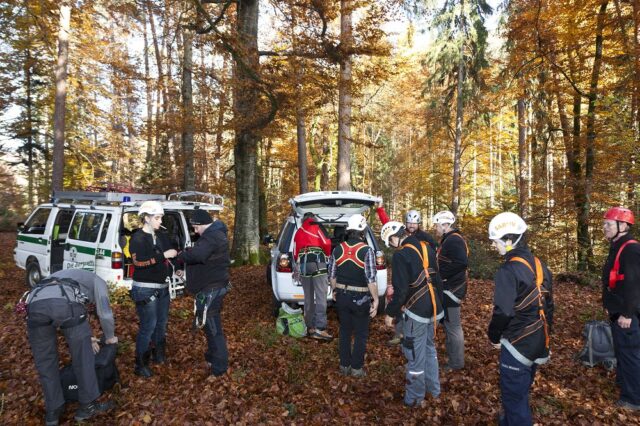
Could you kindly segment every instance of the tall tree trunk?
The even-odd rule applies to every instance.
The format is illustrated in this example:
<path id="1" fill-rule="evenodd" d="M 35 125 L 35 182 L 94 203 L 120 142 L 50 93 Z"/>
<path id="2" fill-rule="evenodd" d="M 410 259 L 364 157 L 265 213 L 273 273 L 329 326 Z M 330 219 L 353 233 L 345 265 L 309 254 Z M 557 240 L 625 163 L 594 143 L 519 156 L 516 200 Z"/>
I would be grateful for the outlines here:
<path id="1" fill-rule="evenodd" d="M 257 36 L 258 32 L 259 0 L 244 0 L 237 3 L 237 28 L 238 38 L 242 46 L 242 64 L 236 59 L 234 70 L 234 116 L 236 123 L 235 147 L 236 207 L 233 248 L 233 255 L 237 262 L 255 264 L 259 263 L 259 215 L 257 150 L 260 137 L 254 124 L 249 118 L 255 116 L 259 101 L 259 92 L 255 81 L 249 73 L 259 69 Z"/>
<path id="2" fill-rule="evenodd" d="M 27 170 L 28 174 L 27 181 L 28 186 L 27 199 L 30 210 L 35 206 L 34 193 L 34 183 L 35 179 L 34 162 L 34 142 L 32 101 L 32 76 L 33 66 L 32 62 L 31 49 L 27 47 L 24 69 L 26 100 L 26 129 L 27 141 L 26 145 L 27 151 Z"/>
<path id="3" fill-rule="evenodd" d="M 146 146 L 145 164 L 150 165 L 153 158 L 153 102 L 151 80 L 150 76 L 149 51 L 149 44 L 147 32 L 147 13 L 145 12 L 145 8 L 142 8 L 143 29 L 144 51 L 145 88 L 146 98 L 146 109 L 147 113 L 146 128 L 147 148 Z"/>
<path id="4" fill-rule="evenodd" d="M 339 93 L 338 120 L 338 148 L 337 189 L 346 191 L 351 190 L 351 118 L 352 112 L 351 108 L 352 104 L 352 60 L 350 50 L 353 45 L 352 34 L 352 18 L 353 4 L 352 0 L 341 0 L 340 3 L 340 43 L 342 51 L 338 88 Z"/>
<path id="5" fill-rule="evenodd" d="M 308 178 L 307 155 L 306 130 L 304 111 L 299 104 L 296 108 L 296 124 L 297 136 L 298 158 L 299 182 L 299 187 L 300 193 L 304 193 L 308 192 Z"/>
<path id="6" fill-rule="evenodd" d="M 193 54 L 192 50 L 193 42 L 193 35 L 192 31 L 188 29 L 183 29 L 183 36 L 182 92 L 182 141 L 184 165 L 184 179 L 183 186 L 185 191 L 192 191 L 196 190 L 195 183 L 194 152 L 194 128 L 193 105 L 192 76 Z"/>
<path id="7" fill-rule="evenodd" d="M 323 123 L 321 138 L 323 163 L 322 164 L 322 173 L 320 181 L 320 188 L 323 190 L 328 190 L 329 186 L 331 157 L 331 144 L 329 136 L 329 127 L 327 123 Z"/>
<path id="8" fill-rule="evenodd" d="M 60 14 L 58 40 L 58 51 L 57 64 L 55 70 L 55 79 L 56 83 L 55 98 L 54 121 L 54 137 L 53 158 L 52 181 L 52 191 L 61 191 L 63 188 L 64 176 L 64 154 L 65 132 L 66 99 L 67 85 L 68 51 L 70 24 L 71 6 L 63 2 L 59 8 Z"/>
<path id="9" fill-rule="evenodd" d="M 454 215 L 457 214 L 460 202 L 461 159 L 462 147 L 462 131 L 464 107 L 463 91 L 465 75 L 464 64 L 464 43 L 461 42 L 460 47 L 458 63 L 457 76 L 456 103 L 456 118 L 453 165 L 452 188 L 451 210 Z M 460 9 L 460 16 L 458 17 L 459 27 L 459 37 L 464 37 L 464 0 L 461 0 Z"/>
<path id="10" fill-rule="evenodd" d="M 526 115 L 526 108 L 524 98 L 518 98 L 517 103 L 518 129 L 518 182 L 519 208 L 520 216 L 526 218 L 528 210 L 527 165 L 527 140 L 526 136 L 527 132 Z"/>
<path id="11" fill-rule="evenodd" d="M 589 233 L 589 213 L 591 205 L 591 196 L 593 180 L 593 174 L 596 158 L 595 159 L 596 152 L 595 145 L 596 135 L 595 122 L 597 94 L 602 60 L 603 38 L 603 30 L 605 25 L 606 11 L 608 0 L 606 0 L 601 3 L 597 18 L 594 62 L 590 82 L 590 88 L 588 98 L 588 108 L 586 120 L 586 145 L 585 172 L 583 188 L 584 188 L 584 203 L 578 213 L 578 224 L 580 235 L 579 241 L 580 247 L 580 251 L 586 251 L 586 265 L 587 269 L 578 269 L 583 270 L 595 271 L 596 267 L 593 257 L 593 249 Z"/>

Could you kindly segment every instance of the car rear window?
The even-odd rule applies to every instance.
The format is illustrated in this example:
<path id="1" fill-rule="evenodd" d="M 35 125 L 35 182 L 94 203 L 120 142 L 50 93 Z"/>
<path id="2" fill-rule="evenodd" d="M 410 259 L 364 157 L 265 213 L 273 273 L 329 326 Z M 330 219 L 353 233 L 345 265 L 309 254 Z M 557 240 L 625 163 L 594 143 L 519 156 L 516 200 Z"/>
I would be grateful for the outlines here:
<path id="1" fill-rule="evenodd" d="M 293 234 L 295 227 L 293 223 L 287 220 L 279 235 L 277 240 L 278 242 L 278 249 L 280 253 L 286 253 L 290 251 Z"/>

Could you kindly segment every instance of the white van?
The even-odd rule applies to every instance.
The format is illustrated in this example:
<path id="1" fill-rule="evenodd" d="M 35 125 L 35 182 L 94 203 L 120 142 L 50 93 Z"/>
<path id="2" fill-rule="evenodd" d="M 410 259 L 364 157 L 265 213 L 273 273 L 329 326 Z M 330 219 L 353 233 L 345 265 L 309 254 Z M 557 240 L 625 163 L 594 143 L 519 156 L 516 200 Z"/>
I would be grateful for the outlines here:
<path id="1" fill-rule="evenodd" d="M 182 192 L 168 195 L 104 192 L 64 191 L 55 193 L 52 202 L 39 205 L 30 215 L 25 223 L 19 225 L 14 257 L 16 265 L 26 270 L 26 282 L 31 288 L 41 279 L 61 269 L 85 269 L 96 273 L 111 285 L 130 287 L 133 268 L 128 255 L 128 241 L 132 232 L 138 229 L 138 210 L 143 201 L 154 200 L 161 202 L 165 212 L 162 225 L 174 247 L 180 251 L 192 245 L 198 237 L 188 221 L 194 209 L 203 209 L 207 211 L 220 211 L 224 208 L 222 196 L 197 192 Z M 172 296 L 183 289 L 185 283 L 174 275 L 171 288 Z M 193 199 L 206 199 L 206 201 L 190 201 Z"/>

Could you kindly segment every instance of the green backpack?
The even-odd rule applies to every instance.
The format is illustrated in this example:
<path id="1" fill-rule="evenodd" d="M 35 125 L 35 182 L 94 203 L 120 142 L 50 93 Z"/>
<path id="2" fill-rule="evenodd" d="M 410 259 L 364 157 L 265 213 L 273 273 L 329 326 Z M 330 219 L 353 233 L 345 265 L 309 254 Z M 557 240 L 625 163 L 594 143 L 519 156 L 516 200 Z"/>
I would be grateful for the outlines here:
<path id="1" fill-rule="evenodd" d="M 307 333 L 307 329 L 302 312 L 302 308 L 292 309 L 287 303 L 283 302 L 279 310 L 279 314 L 276 320 L 276 329 L 279 334 L 286 335 L 296 338 L 306 337 Z"/>

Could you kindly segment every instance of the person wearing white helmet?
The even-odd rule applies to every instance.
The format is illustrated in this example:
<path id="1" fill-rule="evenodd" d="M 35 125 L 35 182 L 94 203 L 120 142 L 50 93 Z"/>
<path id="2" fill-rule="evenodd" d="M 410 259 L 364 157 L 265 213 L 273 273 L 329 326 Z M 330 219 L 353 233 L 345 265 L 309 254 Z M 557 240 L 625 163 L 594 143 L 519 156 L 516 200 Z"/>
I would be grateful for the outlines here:
<path id="1" fill-rule="evenodd" d="M 495 276 L 494 310 L 488 329 L 488 336 L 492 345 L 501 351 L 499 363 L 502 409 L 499 420 L 499 425 L 529 425 L 533 423 L 529 402 L 530 388 L 534 381 L 537 366 L 546 363 L 549 359 L 549 338 L 553 321 L 552 275 L 548 268 L 536 257 L 532 254 L 527 246 L 525 235 L 527 226 L 523 219 L 514 213 L 504 212 L 494 217 L 489 224 L 489 236 L 495 248 L 505 259 Z"/>
<path id="2" fill-rule="evenodd" d="M 418 240 L 427 242 L 432 248 L 436 249 L 436 242 L 432 235 L 421 228 L 422 218 L 420 212 L 416 210 L 412 209 L 407 212 L 405 216 L 405 224 L 407 232 L 412 235 L 416 237 Z"/>
<path id="3" fill-rule="evenodd" d="M 177 255 L 177 251 L 170 247 L 170 243 L 164 234 L 156 233 L 161 225 L 164 212 L 161 204 L 156 201 L 145 201 L 139 208 L 139 216 L 142 223 L 142 228 L 133 234 L 130 243 L 130 248 L 134 269 L 131 296 L 135 303 L 139 321 L 139 328 L 136 340 L 135 365 L 134 374 L 147 378 L 153 375 L 149 365 L 150 359 L 153 352 L 155 362 L 161 363 L 165 362 L 166 336 L 170 298 L 167 279 L 170 273 L 167 260 Z"/>
<path id="4" fill-rule="evenodd" d="M 381 236 L 386 245 L 397 249 L 392 258 L 392 277 L 393 295 L 385 310 L 385 326 L 392 328 L 395 317 L 401 315 L 403 328 L 402 351 L 407 360 L 405 394 L 403 400 L 404 404 L 410 407 L 425 407 L 425 397 L 427 392 L 434 398 L 438 398 L 440 393 L 437 353 L 435 348 L 434 339 L 437 322 L 444 317 L 441 280 L 437 271 L 436 256 L 434 249 L 428 244 L 409 234 L 402 223 L 390 221 L 382 227 Z"/>
<path id="5" fill-rule="evenodd" d="M 357 377 L 362 377 L 366 374 L 363 368 L 369 328 L 369 317 L 373 318 L 376 314 L 378 306 L 378 295 L 376 277 L 375 251 L 367 244 L 364 233 L 367 227 L 367 220 L 360 214 L 354 214 L 349 219 L 347 224 L 345 241 L 335 247 L 330 258 L 328 267 L 330 284 L 332 289 L 340 324 L 339 333 L 339 350 L 340 364 L 339 369 L 342 374 Z M 353 345 L 350 343 L 353 336 Z"/>
<path id="6" fill-rule="evenodd" d="M 458 370 L 464 368 L 464 335 L 461 322 L 461 304 L 466 295 L 467 288 L 468 246 L 460 231 L 454 225 L 456 218 L 451 211 L 440 211 L 433 218 L 436 236 L 441 240 L 437 251 L 437 257 L 439 272 L 443 281 L 444 297 L 443 301 L 446 313 L 443 323 L 446 336 L 446 348 L 448 360 L 443 369 L 446 371 L 451 370 Z"/>

